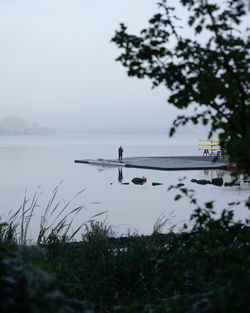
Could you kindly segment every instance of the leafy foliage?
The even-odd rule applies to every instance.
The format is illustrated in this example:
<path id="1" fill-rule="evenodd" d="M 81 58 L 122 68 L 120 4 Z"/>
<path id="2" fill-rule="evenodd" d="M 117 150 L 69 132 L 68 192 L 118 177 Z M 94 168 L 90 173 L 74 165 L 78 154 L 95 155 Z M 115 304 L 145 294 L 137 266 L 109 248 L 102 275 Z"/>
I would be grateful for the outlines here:
<path id="1" fill-rule="evenodd" d="M 178 233 L 170 232 L 166 234 L 160 232 L 161 227 L 154 230 L 151 236 L 139 236 L 135 234 L 116 238 L 110 226 L 105 223 L 93 222 L 88 226 L 81 242 L 67 242 L 61 239 L 39 246 L 17 246 L 9 245 L 8 237 L 1 242 L 0 251 L 0 306 L 1 312 L 20 311 L 24 306 L 27 312 L 90 312 L 94 309 L 91 303 L 95 303 L 95 312 L 115 312 L 119 313 L 138 312 L 152 313 L 165 312 L 190 312 L 195 313 L 202 312 L 206 313 L 215 312 L 244 312 L 249 305 L 250 279 L 249 267 L 250 257 L 250 230 L 249 219 L 243 223 L 234 221 L 232 203 L 230 210 L 224 210 L 218 219 L 213 208 L 213 203 L 208 202 L 203 209 L 197 204 L 191 219 L 193 226 L 189 232 L 185 231 Z M 182 188 L 181 194 L 187 194 L 193 204 L 193 194 Z M 0 231 L 5 232 L 3 225 Z"/>
<path id="2" fill-rule="evenodd" d="M 141 31 L 139 36 L 128 34 L 126 25 L 122 24 L 112 40 L 123 51 L 117 60 L 128 69 L 128 75 L 140 78 L 150 78 L 154 88 L 162 84 L 170 91 L 168 102 L 178 108 L 184 110 L 190 107 L 194 108 L 191 116 L 181 115 L 176 118 L 170 131 L 170 135 L 173 135 L 177 127 L 190 121 L 195 124 L 201 123 L 210 126 L 210 138 L 214 132 L 219 131 L 222 147 L 230 156 L 231 162 L 236 162 L 240 168 L 244 168 L 246 172 L 250 174 L 250 100 L 249 96 L 250 78 L 249 70 L 250 52 L 250 42 L 249 29 L 243 30 L 243 20 L 247 17 L 249 8 L 245 0 L 228 0 L 223 2 L 217 2 L 210 0 L 181 0 L 174 6 L 183 5 L 187 11 L 187 21 L 181 21 L 175 14 L 175 8 L 168 5 L 169 0 L 161 0 L 159 4 L 159 13 L 155 14 L 149 21 L 149 26 Z M 184 27 L 190 35 L 185 37 L 180 26 Z"/>
<path id="3" fill-rule="evenodd" d="M 115 307 L 115 312 L 207 312 L 245 312 L 245 308 L 249 305 L 249 261 L 250 253 L 249 244 L 250 240 L 249 223 L 247 219 L 245 223 L 233 222 L 233 210 L 224 210 L 220 217 L 216 219 L 211 203 L 208 203 L 205 208 L 197 207 L 192 216 L 193 229 L 189 232 L 163 234 L 155 232 L 150 236 L 142 236 L 134 235 L 127 237 L 113 238 L 111 229 L 105 225 L 99 223 L 91 225 L 84 236 L 82 242 L 63 244 L 56 254 L 51 255 L 46 264 L 47 270 L 55 272 L 58 278 L 66 283 L 70 283 L 76 297 L 96 303 L 97 312 L 111 312 Z"/>
<path id="4" fill-rule="evenodd" d="M 0 250 L 0 311 L 3 313 L 11 312 L 44 313 L 52 313 L 56 312 L 63 313 L 71 313 L 84 312 L 89 313 L 93 312 L 93 306 L 89 303 L 72 298 L 69 298 L 62 292 L 59 284 L 54 277 L 41 269 L 40 266 L 35 266 L 34 259 L 42 261 L 42 259 L 39 255 L 41 251 L 34 247 L 25 249 L 24 253 L 10 251 L 1 243 Z"/>
<path id="5" fill-rule="evenodd" d="M 180 183 L 168 189 L 178 189 L 178 197 L 187 196 L 195 209 L 191 217 L 192 230 L 188 231 L 184 224 L 183 232 L 173 233 L 171 227 L 168 233 L 161 232 L 169 220 L 161 216 L 156 222 L 151 236 L 128 235 L 116 238 L 112 228 L 105 222 L 96 222 L 92 220 L 85 224 L 85 231 L 80 242 L 69 242 L 71 237 L 61 236 L 61 232 L 53 232 L 53 237 L 40 242 L 35 246 L 27 246 L 27 240 L 19 241 L 20 235 L 18 230 L 19 218 L 10 218 L 9 223 L 0 223 L 0 312 L 7 312 L 45 312 L 115 312 L 120 313 L 131 312 L 141 312 L 150 313 L 161 312 L 198 313 L 223 312 L 244 312 L 249 305 L 250 279 L 249 265 L 250 261 L 250 220 L 235 222 L 233 210 L 237 209 L 238 203 L 230 203 L 228 210 L 223 210 L 221 216 L 217 217 L 211 201 L 200 207 L 193 192 Z M 250 197 L 245 205 L 250 208 Z M 21 230 L 26 228 L 25 223 L 21 223 Z M 25 220 L 25 216 L 22 212 L 21 221 Z M 13 217 L 19 217 L 16 212 Z"/>

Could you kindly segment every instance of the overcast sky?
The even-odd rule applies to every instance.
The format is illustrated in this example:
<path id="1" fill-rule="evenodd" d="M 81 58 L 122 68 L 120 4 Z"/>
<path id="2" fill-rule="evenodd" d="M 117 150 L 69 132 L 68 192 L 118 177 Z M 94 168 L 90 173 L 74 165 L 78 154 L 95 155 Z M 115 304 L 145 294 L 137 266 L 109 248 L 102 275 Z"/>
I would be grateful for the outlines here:
<path id="1" fill-rule="evenodd" d="M 12 115 L 17 115 L 31 121 L 38 122 L 46 126 L 64 128 L 99 128 L 148 124 L 155 125 L 168 126 L 175 115 L 175 110 L 169 107 L 166 102 L 167 94 L 165 88 L 151 90 L 151 82 L 127 77 L 126 70 L 115 59 L 119 54 L 119 50 L 110 40 L 121 22 L 125 22 L 131 32 L 137 32 L 147 25 L 147 21 L 157 10 L 157 0 L 45 0 L 0 0 L 0 99 L 1 103 L 0 118 Z"/>

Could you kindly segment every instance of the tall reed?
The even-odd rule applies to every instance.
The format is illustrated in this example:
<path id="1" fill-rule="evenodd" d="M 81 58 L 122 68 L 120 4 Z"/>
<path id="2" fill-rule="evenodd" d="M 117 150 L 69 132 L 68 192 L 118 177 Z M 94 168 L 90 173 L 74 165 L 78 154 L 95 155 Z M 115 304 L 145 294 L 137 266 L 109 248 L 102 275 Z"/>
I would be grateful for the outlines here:
<path id="1" fill-rule="evenodd" d="M 29 238 L 29 234 L 34 220 L 34 216 L 40 206 L 39 201 L 42 193 L 39 185 L 31 199 L 28 198 L 26 189 L 22 204 L 13 214 L 9 213 L 9 217 L 5 223 L 1 224 L 2 225 L 0 233 L 0 240 L 13 240 L 17 243 L 23 245 L 34 242 L 40 245 L 52 244 L 55 242 L 59 242 L 71 241 L 77 234 L 81 230 L 83 226 L 90 222 L 94 218 L 104 213 L 102 212 L 90 217 L 90 220 L 86 220 L 79 225 L 74 231 L 73 228 L 73 223 L 78 214 L 82 212 L 87 207 L 83 205 L 78 206 L 71 209 L 72 202 L 86 190 L 83 189 L 74 195 L 74 197 L 67 202 L 63 202 L 62 200 L 58 200 L 58 193 L 62 180 L 53 190 L 42 214 L 40 220 L 39 230 L 36 239 Z"/>

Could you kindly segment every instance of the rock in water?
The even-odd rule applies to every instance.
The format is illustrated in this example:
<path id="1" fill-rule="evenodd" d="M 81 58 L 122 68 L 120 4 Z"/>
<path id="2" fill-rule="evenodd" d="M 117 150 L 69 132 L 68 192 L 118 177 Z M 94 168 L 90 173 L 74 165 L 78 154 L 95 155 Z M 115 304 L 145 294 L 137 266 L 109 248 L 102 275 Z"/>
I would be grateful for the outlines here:
<path id="1" fill-rule="evenodd" d="M 146 183 L 147 180 L 146 177 L 138 178 L 140 177 L 136 177 L 132 179 L 132 181 L 134 184 L 143 185 L 145 183 Z"/>
<path id="2" fill-rule="evenodd" d="M 198 180 L 197 183 L 203 185 L 211 184 L 211 181 L 203 179 L 202 180 Z"/>
<path id="3" fill-rule="evenodd" d="M 240 184 L 241 183 L 237 182 L 231 181 L 233 182 L 226 182 L 225 181 L 224 186 L 228 187 L 233 186 L 240 186 Z"/>
<path id="4" fill-rule="evenodd" d="M 196 184 L 204 185 L 211 184 L 211 181 L 203 179 L 201 180 L 192 179 L 191 182 L 198 183 Z"/>
<path id="5" fill-rule="evenodd" d="M 152 186 L 164 185 L 162 184 L 164 183 L 153 182 L 152 181 Z"/>
<path id="6" fill-rule="evenodd" d="M 223 184 L 223 180 L 220 176 L 219 178 L 213 178 L 212 180 L 212 184 L 218 186 L 222 186 Z"/>

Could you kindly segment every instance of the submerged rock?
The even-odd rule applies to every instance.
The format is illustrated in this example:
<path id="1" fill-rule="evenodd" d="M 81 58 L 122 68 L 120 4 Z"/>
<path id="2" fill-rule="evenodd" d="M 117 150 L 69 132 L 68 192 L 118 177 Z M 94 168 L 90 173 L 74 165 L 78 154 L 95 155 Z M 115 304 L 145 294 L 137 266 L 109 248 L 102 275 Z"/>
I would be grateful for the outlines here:
<path id="1" fill-rule="evenodd" d="M 147 178 L 145 177 L 141 177 L 143 178 L 137 177 L 136 177 L 132 179 L 132 181 L 134 184 L 143 185 L 145 182 L 146 184 Z"/>
<path id="2" fill-rule="evenodd" d="M 227 186 L 231 187 L 229 186 L 240 186 L 240 184 L 241 183 L 237 182 L 231 181 L 233 182 L 226 182 L 225 181 L 224 186 L 228 187 Z"/>
<path id="3" fill-rule="evenodd" d="M 223 184 L 223 180 L 220 176 L 219 178 L 213 178 L 212 180 L 212 184 L 218 186 L 222 186 Z"/>
<path id="4" fill-rule="evenodd" d="M 152 181 L 152 186 L 164 185 L 162 184 L 164 183 L 153 182 Z"/>
<path id="5" fill-rule="evenodd" d="M 202 180 L 198 180 L 197 183 L 203 185 L 211 184 L 211 181 L 203 179 Z"/>
<path id="6" fill-rule="evenodd" d="M 203 179 L 202 180 L 192 179 L 191 178 L 191 182 L 198 183 L 196 184 L 204 185 L 211 184 L 211 181 Z"/>

